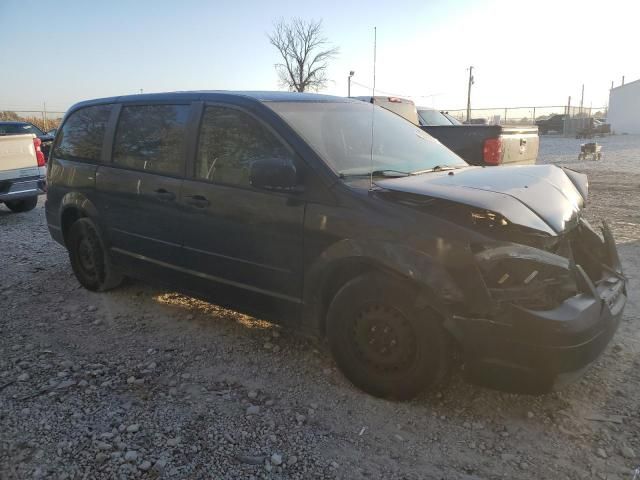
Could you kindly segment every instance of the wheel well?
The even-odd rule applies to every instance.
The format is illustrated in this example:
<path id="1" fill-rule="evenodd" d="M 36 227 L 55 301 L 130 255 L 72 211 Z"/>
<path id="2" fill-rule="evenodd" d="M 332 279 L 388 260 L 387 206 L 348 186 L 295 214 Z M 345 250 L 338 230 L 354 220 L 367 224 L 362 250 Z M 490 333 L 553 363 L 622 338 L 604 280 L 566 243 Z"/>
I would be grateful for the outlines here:
<path id="1" fill-rule="evenodd" d="M 62 215 L 61 220 L 61 226 L 64 239 L 66 243 L 68 233 L 71 227 L 77 220 L 86 216 L 78 208 L 70 207 L 65 209 Z"/>
<path id="2" fill-rule="evenodd" d="M 375 264 L 361 260 L 350 260 L 342 263 L 333 270 L 326 279 L 323 284 L 322 293 L 322 299 L 319 322 L 321 334 L 325 334 L 326 315 L 330 304 L 332 300 L 341 287 L 350 280 L 364 273 L 377 271 L 413 286 L 420 290 L 423 296 L 422 298 L 437 312 L 444 317 L 445 308 L 438 300 L 429 289 L 402 275 L 397 272 L 391 271 Z"/>
<path id="3" fill-rule="evenodd" d="M 321 308 L 319 322 L 321 332 L 324 336 L 325 331 L 326 317 L 329 306 L 334 297 L 341 287 L 350 280 L 359 276 L 367 272 L 379 271 L 389 273 L 378 266 L 362 260 L 349 260 L 343 262 L 331 271 L 323 284 L 321 300 Z"/>

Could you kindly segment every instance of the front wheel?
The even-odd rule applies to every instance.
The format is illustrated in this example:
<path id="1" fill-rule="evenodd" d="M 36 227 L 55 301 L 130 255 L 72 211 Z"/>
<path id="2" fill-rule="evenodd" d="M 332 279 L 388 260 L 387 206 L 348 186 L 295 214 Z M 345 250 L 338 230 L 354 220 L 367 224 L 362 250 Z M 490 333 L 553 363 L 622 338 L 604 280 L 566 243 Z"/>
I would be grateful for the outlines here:
<path id="1" fill-rule="evenodd" d="M 24 199 L 18 200 L 6 201 L 5 203 L 8 208 L 12 211 L 16 213 L 26 212 L 32 210 L 36 207 L 38 200 L 38 196 L 29 197 Z"/>
<path id="2" fill-rule="evenodd" d="M 330 305 L 327 318 L 327 336 L 334 357 L 340 369 L 354 385 L 375 396 L 402 400 L 412 398 L 425 389 L 433 389 L 440 384 L 448 372 L 450 363 L 449 340 L 434 311 L 419 304 L 418 291 L 411 285 L 377 272 L 364 274 L 349 281 L 337 293 Z"/>
<path id="3" fill-rule="evenodd" d="M 95 224 L 89 218 L 81 218 L 71 225 L 66 241 L 72 268 L 77 279 L 87 289 L 93 291 L 105 291 L 116 287 L 122 282 L 123 278 L 115 269 L 113 265 Z"/>

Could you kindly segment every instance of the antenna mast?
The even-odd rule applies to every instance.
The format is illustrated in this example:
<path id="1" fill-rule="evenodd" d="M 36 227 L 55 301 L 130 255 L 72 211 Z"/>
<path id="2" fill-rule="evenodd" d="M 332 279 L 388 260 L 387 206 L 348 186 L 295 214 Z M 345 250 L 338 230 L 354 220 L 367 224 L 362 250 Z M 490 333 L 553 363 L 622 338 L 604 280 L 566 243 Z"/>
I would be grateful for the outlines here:
<path id="1" fill-rule="evenodd" d="M 377 35 L 377 27 L 374 26 L 374 46 L 373 69 L 373 75 L 372 98 L 371 102 L 372 106 L 371 133 L 370 165 L 370 190 L 374 189 L 373 188 L 373 159 L 374 137 L 375 104 L 375 96 L 376 74 L 376 57 Z"/>

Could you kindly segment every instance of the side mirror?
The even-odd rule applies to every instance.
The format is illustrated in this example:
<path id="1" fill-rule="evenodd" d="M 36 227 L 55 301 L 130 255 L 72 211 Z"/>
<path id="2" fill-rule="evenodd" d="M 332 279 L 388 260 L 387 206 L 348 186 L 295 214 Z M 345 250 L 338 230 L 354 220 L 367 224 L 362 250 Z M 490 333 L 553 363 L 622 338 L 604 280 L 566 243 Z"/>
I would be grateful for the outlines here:
<path id="1" fill-rule="evenodd" d="M 251 166 L 250 171 L 250 182 L 253 187 L 274 191 L 291 192 L 299 192 L 303 189 L 298 185 L 296 168 L 289 160 L 278 158 L 268 158 L 254 161 Z"/>

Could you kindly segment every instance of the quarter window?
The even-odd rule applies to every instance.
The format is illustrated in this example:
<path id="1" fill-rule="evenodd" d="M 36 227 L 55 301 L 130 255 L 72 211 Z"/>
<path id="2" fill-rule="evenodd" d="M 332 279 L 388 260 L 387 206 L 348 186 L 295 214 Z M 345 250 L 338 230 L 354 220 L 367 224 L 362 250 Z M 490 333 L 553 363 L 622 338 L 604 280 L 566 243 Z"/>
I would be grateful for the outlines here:
<path id="1" fill-rule="evenodd" d="M 248 114 L 232 108 L 214 106 L 210 106 L 205 108 L 200 131 L 195 176 L 199 179 L 239 186 L 249 186 L 249 171 L 252 163 L 258 159 L 273 158 L 286 159 L 293 162 L 292 154 L 266 127 Z"/>
<path id="2" fill-rule="evenodd" d="M 99 105 L 80 109 L 71 114 L 58 133 L 56 146 L 54 149 L 54 156 L 65 159 L 78 159 L 94 161 L 96 162 L 100 160 L 104 136 L 111 109 L 111 105 Z"/>
<path id="3" fill-rule="evenodd" d="M 114 145 L 113 159 L 116 164 L 134 169 L 177 176 L 182 174 L 184 165 L 186 129 L 190 109 L 189 105 L 147 105 L 145 106 L 124 106 L 120 114 Z"/>

